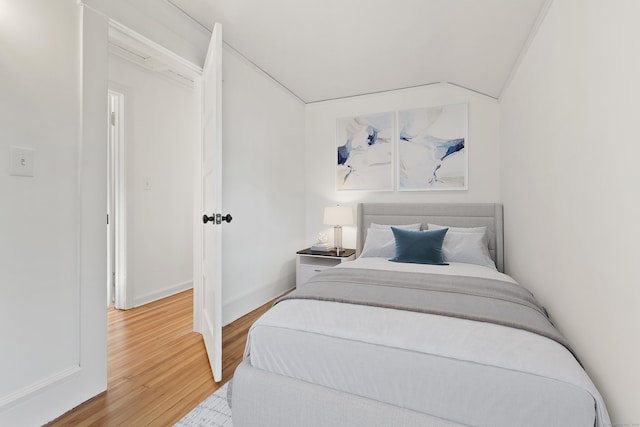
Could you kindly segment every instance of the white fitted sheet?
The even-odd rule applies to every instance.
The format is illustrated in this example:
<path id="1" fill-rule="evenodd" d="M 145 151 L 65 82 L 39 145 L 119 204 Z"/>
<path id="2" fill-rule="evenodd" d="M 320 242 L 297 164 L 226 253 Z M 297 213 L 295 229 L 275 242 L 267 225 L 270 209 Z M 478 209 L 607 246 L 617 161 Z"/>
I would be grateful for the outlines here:
<path id="1" fill-rule="evenodd" d="M 599 424 L 608 419 L 600 396 L 583 369 L 566 349 L 556 342 L 522 330 L 462 319 L 375 307 L 310 300 L 287 300 L 276 305 L 252 326 L 245 355 L 254 367 L 285 376 L 295 378 L 465 424 L 495 426 L 516 424 L 522 426 L 552 425 L 573 426 L 593 425 L 597 403 Z M 392 263 L 382 259 L 367 258 L 344 264 L 343 268 L 370 268 L 421 271 L 436 269 L 438 274 L 485 275 L 511 281 L 509 276 L 484 267 L 470 265 L 432 266 Z"/>

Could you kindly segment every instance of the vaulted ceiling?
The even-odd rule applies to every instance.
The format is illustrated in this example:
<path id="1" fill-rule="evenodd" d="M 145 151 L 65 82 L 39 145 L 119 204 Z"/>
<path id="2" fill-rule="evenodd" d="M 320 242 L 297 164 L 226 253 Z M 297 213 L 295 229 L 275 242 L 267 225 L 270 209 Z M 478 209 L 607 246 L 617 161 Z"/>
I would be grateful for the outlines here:
<path id="1" fill-rule="evenodd" d="M 312 102 L 442 82 L 447 82 L 498 98 L 533 30 L 547 0 L 199 0 L 167 0 L 210 31 L 215 21 L 222 24 L 225 43 L 255 64 L 305 102 Z"/>

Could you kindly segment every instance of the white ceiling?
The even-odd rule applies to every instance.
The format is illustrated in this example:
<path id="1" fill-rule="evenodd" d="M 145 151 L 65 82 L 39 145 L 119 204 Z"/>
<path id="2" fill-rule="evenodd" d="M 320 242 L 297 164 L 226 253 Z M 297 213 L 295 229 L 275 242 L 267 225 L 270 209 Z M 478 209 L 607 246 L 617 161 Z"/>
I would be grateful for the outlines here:
<path id="1" fill-rule="evenodd" d="M 547 0 L 222 0 L 167 0 L 210 30 L 215 22 L 222 23 L 224 41 L 304 101 L 312 102 L 442 82 L 449 82 L 493 97 L 498 98 L 531 33 Z"/>

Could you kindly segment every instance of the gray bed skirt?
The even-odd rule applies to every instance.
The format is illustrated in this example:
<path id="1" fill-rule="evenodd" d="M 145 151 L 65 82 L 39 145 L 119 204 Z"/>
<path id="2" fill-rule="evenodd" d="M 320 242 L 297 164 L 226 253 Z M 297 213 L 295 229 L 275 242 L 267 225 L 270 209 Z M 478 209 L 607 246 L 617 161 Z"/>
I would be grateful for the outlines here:
<path id="1" fill-rule="evenodd" d="M 390 426 L 423 427 L 459 427 L 463 425 L 395 406 L 331 389 L 299 380 L 270 373 L 253 367 L 245 360 L 236 370 L 233 378 L 232 397 L 232 418 L 234 427 L 386 427 Z"/>

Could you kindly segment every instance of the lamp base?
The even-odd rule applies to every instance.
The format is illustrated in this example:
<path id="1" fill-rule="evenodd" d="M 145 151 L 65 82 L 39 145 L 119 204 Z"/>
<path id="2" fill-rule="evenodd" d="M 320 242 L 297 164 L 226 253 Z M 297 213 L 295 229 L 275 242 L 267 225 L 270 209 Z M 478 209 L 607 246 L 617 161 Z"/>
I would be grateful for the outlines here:
<path id="1" fill-rule="evenodd" d="M 338 254 L 339 256 L 343 249 L 342 246 L 342 226 L 338 225 L 334 227 L 334 244 L 337 256 Z"/>

